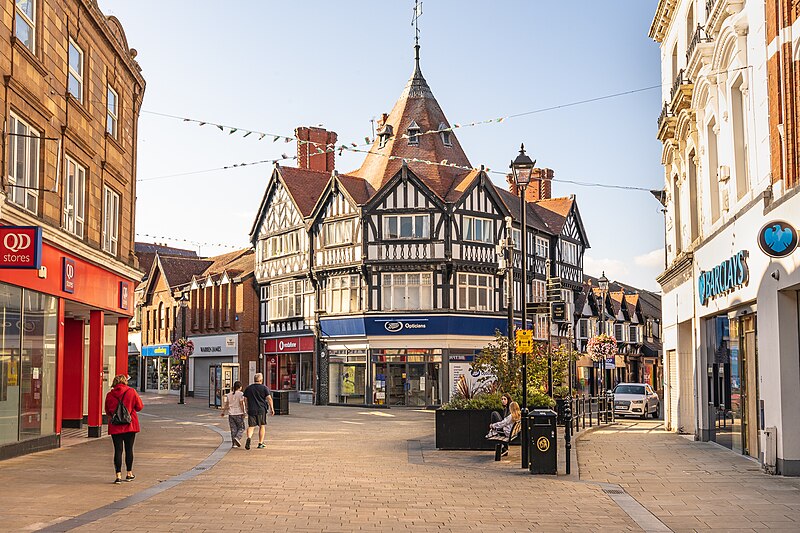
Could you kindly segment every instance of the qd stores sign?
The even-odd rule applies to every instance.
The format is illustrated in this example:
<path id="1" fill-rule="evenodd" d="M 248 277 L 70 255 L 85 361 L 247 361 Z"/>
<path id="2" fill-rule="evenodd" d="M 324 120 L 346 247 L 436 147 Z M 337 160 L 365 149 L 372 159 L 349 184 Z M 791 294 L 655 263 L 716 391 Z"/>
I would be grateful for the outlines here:
<path id="1" fill-rule="evenodd" d="M 42 235 L 42 228 L 37 226 L 0 226 L 0 268 L 29 269 L 37 269 L 41 267 Z"/>
<path id="2" fill-rule="evenodd" d="M 708 300 L 717 297 L 747 284 L 749 280 L 749 270 L 746 262 L 748 255 L 747 250 L 743 250 L 708 271 L 701 271 L 698 280 L 698 294 L 701 305 L 707 305 Z"/>

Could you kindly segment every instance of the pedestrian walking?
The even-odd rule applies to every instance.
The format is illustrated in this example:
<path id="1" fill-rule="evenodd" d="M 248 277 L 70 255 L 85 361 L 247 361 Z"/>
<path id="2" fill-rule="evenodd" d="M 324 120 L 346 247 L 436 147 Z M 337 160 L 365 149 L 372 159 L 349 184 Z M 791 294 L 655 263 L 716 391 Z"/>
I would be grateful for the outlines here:
<path id="1" fill-rule="evenodd" d="M 245 400 L 242 390 L 242 385 L 240 381 L 236 381 L 233 385 L 233 390 L 226 394 L 224 402 L 222 416 L 228 415 L 228 419 L 231 433 L 232 447 L 241 447 L 241 438 L 245 430 Z"/>
<path id="2" fill-rule="evenodd" d="M 245 445 L 245 449 L 250 450 L 251 440 L 255 427 L 259 426 L 259 438 L 258 449 L 265 448 L 264 442 L 266 433 L 267 411 L 271 417 L 275 414 L 271 392 L 269 388 L 263 384 L 263 373 L 256 373 L 254 376 L 254 383 L 248 386 L 243 393 L 247 401 L 248 426 L 247 431 L 247 437 Z"/>
<path id="3" fill-rule="evenodd" d="M 137 413 L 143 409 L 143 403 L 137 392 L 127 385 L 128 381 L 128 375 L 118 375 L 113 379 L 112 388 L 105 397 L 105 411 L 109 419 L 108 432 L 112 439 L 114 447 L 114 463 L 116 474 L 115 483 L 122 483 L 122 456 L 124 451 L 127 474 L 125 480 L 129 482 L 135 479 L 132 469 L 134 460 L 134 443 L 136 434 L 141 430 Z"/>

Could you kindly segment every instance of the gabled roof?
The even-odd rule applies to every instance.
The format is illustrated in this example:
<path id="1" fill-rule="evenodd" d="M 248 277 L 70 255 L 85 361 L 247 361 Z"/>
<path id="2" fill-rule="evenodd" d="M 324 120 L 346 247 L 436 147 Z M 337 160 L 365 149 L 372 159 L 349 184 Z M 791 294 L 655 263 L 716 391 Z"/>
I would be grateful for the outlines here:
<path id="1" fill-rule="evenodd" d="M 554 235 L 558 235 L 560 231 L 552 230 L 541 217 L 534 203 L 526 202 L 527 209 L 526 218 L 527 225 L 547 234 Z M 500 197 L 514 220 L 520 223 L 521 219 L 520 201 L 519 197 L 504 189 L 497 187 L 496 189 Z"/>
<path id="2" fill-rule="evenodd" d="M 195 251 L 171 247 L 170 246 L 153 243 L 135 242 L 134 250 L 139 263 L 139 269 L 144 272 L 143 280 L 147 279 L 152 268 L 156 255 L 192 258 L 198 257 Z"/>
<path id="3" fill-rule="evenodd" d="M 354 201 L 359 205 L 363 205 L 367 203 L 375 193 L 374 189 L 366 180 L 356 177 L 344 174 L 340 174 L 336 176 L 342 186 Z"/>
<path id="4" fill-rule="evenodd" d="M 563 197 L 541 200 L 533 203 L 535 211 L 540 216 L 556 235 L 560 234 L 574 203 L 574 198 Z"/>
<path id="5" fill-rule="evenodd" d="M 463 167 L 472 167 L 454 133 L 450 131 L 450 146 L 445 146 L 441 134 L 425 134 L 425 132 L 439 130 L 441 124 L 450 129 L 450 124 L 422 75 L 417 56 L 413 73 L 401 95 L 382 127 L 390 126 L 391 134 L 383 147 L 381 147 L 381 135 L 377 136 L 369 152 L 360 168 L 349 174 L 368 180 L 374 190 L 378 190 L 401 170 L 403 160 L 406 160 L 409 168 L 426 183 L 431 190 L 442 199 L 446 198 L 454 183 L 463 179 L 471 171 L 442 165 L 432 165 L 414 161 L 414 159 L 439 163 L 444 162 Z M 418 135 L 418 145 L 410 145 L 407 133 L 412 122 L 416 123 L 423 134 Z"/>
<path id="6" fill-rule="evenodd" d="M 170 288 L 184 285 L 193 279 L 191 277 L 201 273 L 214 262 L 208 259 L 162 256 L 158 255 L 157 261 L 161 266 L 161 270 Z"/>
<path id="7" fill-rule="evenodd" d="M 304 218 L 310 216 L 317 201 L 331 178 L 331 173 L 326 171 L 317 171 L 292 167 L 277 166 L 276 171 L 280 176 L 290 195 Z"/>

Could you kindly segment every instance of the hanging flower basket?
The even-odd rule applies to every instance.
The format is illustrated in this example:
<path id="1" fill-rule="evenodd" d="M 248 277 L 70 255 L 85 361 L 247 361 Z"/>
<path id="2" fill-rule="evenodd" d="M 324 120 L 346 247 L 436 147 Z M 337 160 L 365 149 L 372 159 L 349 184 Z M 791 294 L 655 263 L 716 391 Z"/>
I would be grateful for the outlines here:
<path id="1" fill-rule="evenodd" d="M 591 338 L 587 345 L 587 351 L 593 361 L 598 362 L 603 361 L 617 353 L 617 341 L 611 336 L 605 334 L 601 334 Z"/>
<path id="2" fill-rule="evenodd" d="M 192 340 L 188 340 L 182 337 L 176 340 L 171 346 L 171 351 L 173 358 L 179 361 L 186 359 L 193 354 L 194 350 L 194 344 Z"/>

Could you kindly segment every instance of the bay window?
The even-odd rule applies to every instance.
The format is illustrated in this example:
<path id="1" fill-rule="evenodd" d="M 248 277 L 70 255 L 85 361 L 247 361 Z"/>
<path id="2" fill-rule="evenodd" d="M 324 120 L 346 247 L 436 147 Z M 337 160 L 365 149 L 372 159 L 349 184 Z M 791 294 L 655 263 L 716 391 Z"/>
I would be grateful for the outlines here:
<path id="1" fill-rule="evenodd" d="M 382 304 L 383 310 L 417 310 L 433 308 L 432 295 L 432 273 L 385 273 L 382 277 Z"/>
<path id="2" fill-rule="evenodd" d="M 572 265 L 578 265 L 578 246 L 574 243 L 561 240 L 561 258 L 562 262 Z"/>
<path id="3" fill-rule="evenodd" d="M 272 236 L 267 239 L 264 247 L 265 253 L 265 259 L 273 258 L 294 253 L 300 252 L 300 230 L 295 230 L 290 232 Z"/>
<path id="4" fill-rule="evenodd" d="M 460 273 L 458 276 L 458 309 L 467 310 L 494 311 L 494 284 L 493 280 L 494 276 L 489 275 Z"/>
<path id="5" fill-rule="evenodd" d="M 302 316 L 302 303 L 304 288 L 304 280 L 292 280 L 286 282 L 274 283 L 270 285 L 269 312 L 269 320 L 283 319 Z"/>
<path id="6" fill-rule="evenodd" d="M 346 275 L 328 278 L 325 289 L 326 305 L 326 313 L 331 314 L 346 313 L 359 311 L 361 307 L 360 302 L 360 277 L 357 275 Z"/>
<path id="7" fill-rule="evenodd" d="M 353 224 L 354 220 L 351 219 L 347 220 L 341 220 L 325 223 L 323 226 L 324 237 L 326 246 L 331 246 L 347 244 L 351 244 L 353 241 Z"/>

